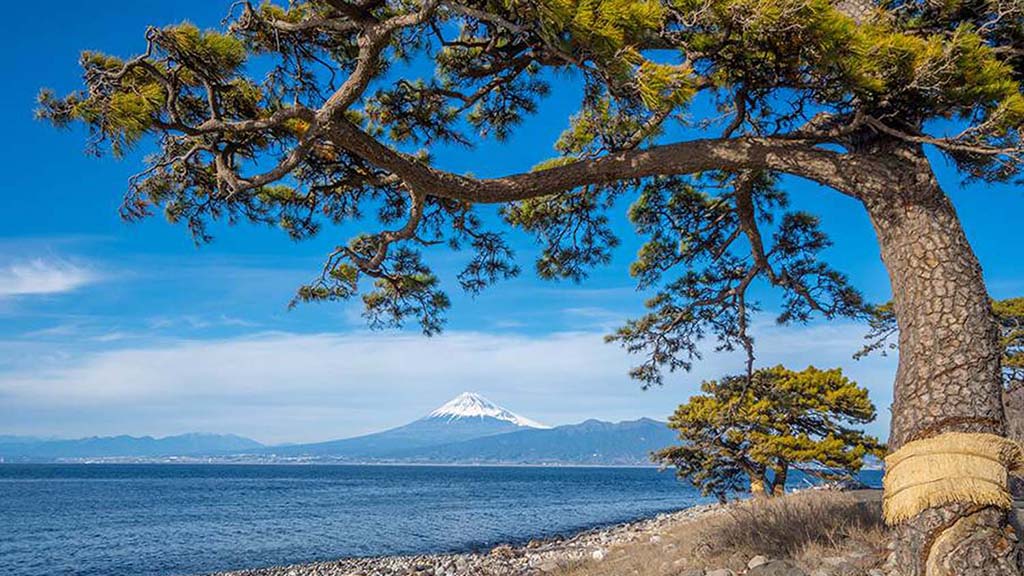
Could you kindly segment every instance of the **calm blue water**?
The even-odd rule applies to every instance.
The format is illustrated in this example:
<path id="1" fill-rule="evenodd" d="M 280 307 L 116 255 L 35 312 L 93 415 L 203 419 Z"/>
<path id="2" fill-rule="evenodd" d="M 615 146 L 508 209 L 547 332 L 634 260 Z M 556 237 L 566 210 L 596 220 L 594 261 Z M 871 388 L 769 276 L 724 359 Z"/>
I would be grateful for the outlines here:
<path id="1" fill-rule="evenodd" d="M 472 550 L 497 543 L 570 532 L 594 525 L 619 522 L 707 501 L 669 474 L 650 469 L 361 466 L 100 465 L 0 465 L 0 573 L 6 576 L 93 575 L 181 575 L 354 556 Z"/>

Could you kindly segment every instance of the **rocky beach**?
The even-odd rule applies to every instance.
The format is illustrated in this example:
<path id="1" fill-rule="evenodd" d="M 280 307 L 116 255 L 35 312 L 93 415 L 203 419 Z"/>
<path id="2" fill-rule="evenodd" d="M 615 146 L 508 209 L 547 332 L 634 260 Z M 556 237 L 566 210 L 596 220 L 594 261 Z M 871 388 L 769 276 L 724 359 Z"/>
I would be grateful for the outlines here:
<path id="1" fill-rule="evenodd" d="M 728 506 L 709 504 L 700 505 L 631 522 L 586 530 L 570 536 L 531 541 L 522 545 L 499 545 L 484 553 L 467 553 L 369 557 L 256 569 L 249 569 L 219 573 L 211 576 L 509 576 L 539 575 L 556 572 L 565 567 L 587 560 L 602 560 L 612 547 L 635 542 L 658 542 L 664 530 L 681 523 L 724 512 Z"/>
<path id="2" fill-rule="evenodd" d="M 880 490 L 837 491 L 808 489 L 780 498 L 700 505 L 631 522 L 589 529 L 569 536 L 496 546 L 485 552 L 366 557 L 275 567 L 222 572 L 209 576 L 546 576 L 809 576 L 881 576 L 884 557 L 879 527 Z"/>

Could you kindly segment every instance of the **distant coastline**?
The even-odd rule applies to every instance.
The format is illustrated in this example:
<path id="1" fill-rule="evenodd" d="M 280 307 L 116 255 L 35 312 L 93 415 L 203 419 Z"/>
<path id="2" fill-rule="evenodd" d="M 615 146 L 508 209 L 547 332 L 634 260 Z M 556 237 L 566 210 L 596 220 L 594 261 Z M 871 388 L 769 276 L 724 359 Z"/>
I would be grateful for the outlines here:
<path id="1" fill-rule="evenodd" d="M 238 460 L 197 458 L 193 459 L 183 457 L 162 459 L 137 459 L 133 458 L 117 459 L 66 459 L 51 461 L 27 461 L 7 462 L 0 460 L 0 466 L 47 466 L 74 465 L 101 466 L 105 465 L 116 466 L 144 465 L 151 466 L 170 465 L 231 466 L 313 466 L 390 467 L 491 468 L 571 468 L 658 469 L 662 467 L 656 464 L 599 464 L 488 462 L 484 463 L 462 462 L 348 461 L 316 460 L 272 460 L 242 459 Z"/>
<path id="2" fill-rule="evenodd" d="M 174 457 L 160 458 L 98 458 L 64 459 L 49 461 L 5 461 L 0 457 L 0 466 L 32 465 L 36 466 L 57 465 L 206 465 L 213 466 L 334 466 L 415 467 L 491 468 L 611 468 L 634 469 L 663 469 L 661 465 L 653 463 L 647 464 L 636 463 L 630 464 L 597 464 L 562 462 L 424 462 L 396 461 L 354 461 L 323 459 L 271 459 L 247 458 L 243 457 L 237 458 Z M 863 471 L 883 471 L 882 462 L 869 462 L 862 467 Z"/>
<path id="3" fill-rule="evenodd" d="M 128 463 L 247 464 L 341 464 L 364 465 L 393 464 L 422 465 L 561 466 L 649 466 L 649 453 L 676 442 L 676 433 L 663 422 L 647 418 L 617 422 L 589 419 L 579 423 L 551 427 L 506 409 L 475 393 L 464 392 L 422 417 L 400 426 L 361 436 L 298 444 L 268 445 L 240 435 L 191 433 L 165 437 L 131 436 L 90 437 L 68 440 L 0 435 L 0 462 Z"/>
<path id="4" fill-rule="evenodd" d="M 163 437 L 125 435 L 63 439 L 0 435 L 0 463 L 99 464 L 278 465 L 534 467 L 599 467 L 656 468 L 649 454 L 678 442 L 678 434 L 664 422 L 648 418 L 613 422 L 589 419 L 579 423 L 551 427 L 508 410 L 475 393 L 464 392 L 426 415 L 404 425 L 361 436 L 299 444 L 267 445 L 247 437 L 231 434 L 189 433 Z M 868 465 L 880 467 L 881 462 L 873 461 Z"/>

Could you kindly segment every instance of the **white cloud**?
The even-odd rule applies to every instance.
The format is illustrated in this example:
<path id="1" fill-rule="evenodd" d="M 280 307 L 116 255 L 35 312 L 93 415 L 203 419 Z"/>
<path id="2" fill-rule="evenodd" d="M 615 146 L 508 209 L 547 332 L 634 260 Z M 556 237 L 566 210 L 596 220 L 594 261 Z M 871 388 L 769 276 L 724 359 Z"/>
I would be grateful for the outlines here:
<path id="1" fill-rule="evenodd" d="M 0 432 L 41 433 L 67 436 L 126 433 L 166 434 L 189 431 L 235 432 L 266 441 L 305 441 L 342 437 L 398 425 L 420 416 L 463 390 L 478 391 L 514 411 L 549 424 L 564 424 L 593 417 L 614 420 L 646 416 L 663 418 L 698 389 L 700 381 L 738 370 L 741 364 L 737 355 L 713 353 L 695 365 L 694 373 L 673 375 L 664 387 L 644 392 L 625 375 L 633 359 L 615 346 L 602 343 L 602 333 L 594 331 L 531 336 L 458 331 L 430 339 L 421 336 L 371 333 L 329 334 L 268 333 L 217 340 L 186 340 L 126 347 L 130 339 L 118 341 L 119 349 L 54 357 L 28 370 L 23 364 L 0 375 L 0 421 L 8 424 Z M 895 359 L 879 358 L 856 362 L 849 358 L 861 343 L 862 327 L 850 323 L 797 328 L 762 326 L 759 330 L 760 364 L 840 366 L 869 390 L 880 409 L 880 420 L 870 430 L 885 436 Z"/>
<path id="2" fill-rule="evenodd" d="M 428 339 L 418 335 L 269 333 L 221 340 L 185 340 L 162 346 L 116 349 L 87 356 L 75 364 L 15 377 L 0 377 L 0 392 L 26 399 L 45 399 L 51 403 L 121 405 L 155 401 L 206 400 L 229 398 L 258 402 L 273 395 L 345 397 L 347 403 L 380 405 L 381 394 L 397 394 L 402 408 L 410 403 L 410 394 L 423 398 L 425 408 L 447 393 L 461 391 L 467 387 L 492 389 L 513 388 L 518 394 L 533 389 L 539 392 L 551 381 L 566 381 L 569 387 L 581 386 L 588 377 L 608 374 L 622 380 L 626 363 L 616 348 L 602 345 L 598 334 L 568 333 L 536 338 L 522 336 L 464 332 Z M 429 387 L 439 392 L 423 394 Z"/>
<path id="3" fill-rule="evenodd" d="M 92 270 L 66 261 L 36 258 L 28 261 L 12 263 L 0 269 L 0 298 L 15 296 L 51 294 L 69 292 L 99 280 L 99 275 Z"/>

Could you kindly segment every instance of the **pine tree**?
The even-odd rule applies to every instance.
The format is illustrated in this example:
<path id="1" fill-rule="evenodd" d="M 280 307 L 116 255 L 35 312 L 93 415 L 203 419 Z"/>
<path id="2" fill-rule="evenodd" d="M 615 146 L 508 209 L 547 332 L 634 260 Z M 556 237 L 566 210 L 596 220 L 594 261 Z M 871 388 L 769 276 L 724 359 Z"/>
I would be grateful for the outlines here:
<path id="1" fill-rule="evenodd" d="M 648 313 L 628 323 L 611 338 L 643 358 L 632 374 L 646 385 L 660 383 L 666 370 L 686 369 L 698 356 L 698 341 L 712 335 L 723 348 L 741 347 L 753 358 L 751 285 L 766 284 L 782 291 L 781 322 L 865 313 L 863 300 L 844 275 L 820 258 L 829 243 L 813 214 L 789 209 L 786 191 L 799 177 L 843 194 L 861 205 L 873 223 L 891 281 L 900 352 L 889 447 L 949 432 L 1005 433 L 998 332 L 978 263 L 950 201 L 934 175 L 926 148 L 945 156 L 965 178 L 1009 182 L 1020 177 L 1024 115 L 1024 7 L 1019 0 L 872 3 L 863 0 L 294 0 L 234 3 L 224 29 L 204 31 L 188 24 L 147 29 L 141 54 L 127 58 L 91 52 L 82 54 L 85 90 L 64 96 L 42 92 L 39 115 L 59 126 L 82 122 L 92 131 L 88 149 L 121 155 L 141 144 L 151 151 L 145 170 L 130 180 L 122 214 L 134 220 L 158 211 L 187 227 L 199 242 L 210 240 L 210 222 L 247 220 L 278 226 L 296 240 L 329 226 L 358 220 L 368 232 L 338 243 L 313 281 L 298 290 L 297 301 L 361 298 L 372 325 L 395 325 L 412 318 L 430 335 L 442 329 L 449 298 L 421 253 L 447 246 L 467 256 L 455 283 L 472 293 L 521 271 L 499 226 L 481 215 L 483 205 L 499 204 L 504 221 L 535 235 L 542 248 L 535 270 L 544 278 L 584 279 L 591 267 L 605 264 L 619 240 L 606 212 L 626 200 L 638 234 L 647 239 L 632 270 L 640 286 L 653 292 Z M 1005 510 L 960 502 L 929 508 L 896 528 L 891 563 L 912 576 L 939 565 L 960 574 L 1017 574 Z M 507 138 L 570 73 L 583 84 L 583 96 L 550 160 L 525 172 L 487 180 L 444 170 L 429 153 L 435 145 Z"/>
<path id="2" fill-rule="evenodd" d="M 673 466 L 680 477 L 688 480 L 706 495 L 711 494 L 724 501 L 731 493 L 749 491 L 757 498 L 783 494 L 790 469 L 799 468 L 810 474 L 832 480 L 853 477 L 862 468 L 866 454 L 881 456 L 884 449 L 879 441 L 854 427 L 872 422 L 877 414 L 866 390 L 844 376 L 841 369 L 821 370 L 811 367 L 799 372 L 777 366 L 702 383 L 702 394 L 692 396 L 686 403 L 679 406 L 669 421 L 669 426 L 678 431 L 680 444 L 654 453 L 653 458 L 664 465 Z"/>

